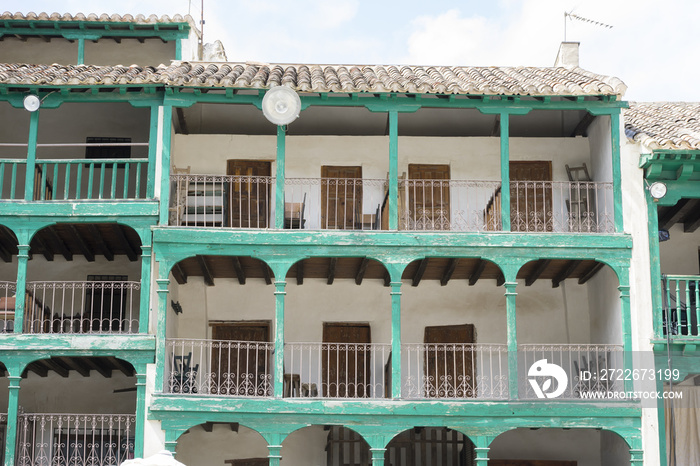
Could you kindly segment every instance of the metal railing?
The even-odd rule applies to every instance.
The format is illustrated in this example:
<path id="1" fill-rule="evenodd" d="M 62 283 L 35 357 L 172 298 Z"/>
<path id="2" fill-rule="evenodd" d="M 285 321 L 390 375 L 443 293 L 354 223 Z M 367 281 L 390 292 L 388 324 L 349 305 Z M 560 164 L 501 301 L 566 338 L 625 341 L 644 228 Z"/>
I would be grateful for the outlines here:
<path id="1" fill-rule="evenodd" d="M 145 199 L 147 195 L 148 158 L 127 158 L 124 159 L 38 159 L 35 165 L 34 184 L 32 188 L 32 199 L 36 201 L 67 200 L 112 200 Z M 0 161 L 0 199 L 13 200 L 21 200 L 25 198 L 26 160 L 5 159 Z"/>
<path id="2" fill-rule="evenodd" d="M 172 191 L 169 224 L 179 226 L 193 226 L 215 228 L 229 227 L 236 228 L 268 228 L 272 226 L 271 212 L 274 202 L 274 178 L 267 176 L 199 175 L 178 174 L 171 175 Z"/>
<path id="3" fill-rule="evenodd" d="M 355 178 L 286 178 L 285 183 L 285 228 L 319 230 L 375 230 L 388 229 L 387 180 Z"/>
<path id="4" fill-rule="evenodd" d="M 664 297 L 662 319 L 663 336 L 667 335 L 669 328 L 671 335 L 685 337 L 696 337 L 700 335 L 700 276 L 694 275 L 664 275 L 662 279 L 662 286 Z M 670 319 L 670 324 L 666 319 Z"/>
<path id="5" fill-rule="evenodd" d="M 501 183 L 497 181 L 437 180 L 428 180 L 412 179 L 410 180 L 399 180 L 399 229 L 405 230 L 494 231 L 501 230 L 500 211 L 500 199 L 494 196 L 499 192 Z"/>
<path id="6" fill-rule="evenodd" d="M 518 371 L 520 375 L 519 389 L 520 399 L 539 399 L 548 393 L 552 394 L 559 390 L 559 380 L 555 381 L 550 377 L 540 377 L 538 368 L 542 369 L 543 365 L 554 364 L 560 367 L 566 375 L 566 388 L 555 399 L 572 399 L 589 398 L 598 393 L 618 392 L 624 390 L 624 383 L 618 371 L 623 369 L 623 346 L 608 344 L 523 344 L 518 346 L 519 352 Z M 548 370 L 543 370 L 548 374 L 553 373 Z"/>
<path id="7" fill-rule="evenodd" d="M 288 397 L 315 398 L 383 398 L 389 396 L 391 373 L 390 355 L 392 345 L 373 343 L 286 343 L 285 348 L 285 381 L 284 394 Z"/>
<path id="8" fill-rule="evenodd" d="M 509 394 L 508 387 L 508 375 L 507 346 L 503 344 L 463 344 L 459 343 L 429 344 L 402 344 L 402 369 L 403 373 L 402 394 L 403 398 L 416 399 L 434 398 L 443 399 L 507 399 Z"/>
<path id="9" fill-rule="evenodd" d="M 17 457 L 16 464 L 23 466 L 118 466 L 124 461 L 134 457 L 134 436 L 135 416 L 122 414 L 19 414 L 18 419 Z"/>
<path id="10" fill-rule="evenodd" d="M 27 282 L 27 305 L 25 311 L 25 333 L 93 334 L 98 333 L 138 333 L 140 301 L 140 283 L 135 281 L 73 281 L 69 282 L 45 281 Z"/>
<path id="11" fill-rule="evenodd" d="M 15 282 L 4 281 L 0 281 L 0 332 L 6 333 L 10 333 L 14 331 L 15 309 L 15 296 L 16 286 Z"/>
<path id="12" fill-rule="evenodd" d="M 273 395 L 272 358 L 274 343 L 239 341 L 183 339 L 166 339 L 167 358 L 164 391 L 168 393 L 199 395 L 221 395 L 243 397 L 265 397 Z"/>
<path id="13" fill-rule="evenodd" d="M 614 233 L 614 210 L 612 182 L 584 182 L 572 181 L 560 182 L 538 181 L 512 181 L 510 185 L 511 231 L 526 232 L 561 232 L 584 233 Z"/>

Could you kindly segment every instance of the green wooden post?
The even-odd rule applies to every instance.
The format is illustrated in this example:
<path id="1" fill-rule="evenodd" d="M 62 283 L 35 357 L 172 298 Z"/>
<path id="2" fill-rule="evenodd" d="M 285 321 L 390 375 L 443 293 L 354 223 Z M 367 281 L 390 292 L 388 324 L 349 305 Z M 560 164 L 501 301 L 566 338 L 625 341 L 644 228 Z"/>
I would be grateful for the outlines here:
<path id="1" fill-rule="evenodd" d="M 394 110 L 388 112 L 389 120 L 389 230 L 398 230 L 399 221 L 398 202 L 398 112 Z"/>
<path id="2" fill-rule="evenodd" d="M 14 333 L 23 333 L 25 312 L 26 296 L 27 267 L 28 263 L 30 246 L 28 244 L 19 244 L 18 247 L 18 266 L 15 296 L 15 310 Z M 21 235 L 26 236 L 25 240 L 28 243 L 28 235 Z"/>
<path id="3" fill-rule="evenodd" d="M 483 436 L 478 436 L 480 437 L 476 437 L 475 448 L 475 456 L 476 466 L 488 466 L 488 455 L 490 448 L 489 446 L 491 441 L 491 438 Z"/>
<path id="4" fill-rule="evenodd" d="M 146 193 L 146 199 L 155 199 L 154 191 L 157 157 L 158 139 L 159 105 L 152 105 L 150 112 L 149 140 L 148 153 L 148 161 Z"/>
<path id="5" fill-rule="evenodd" d="M 643 459 L 644 453 L 642 440 L 640 435 L 627 439 L 627 441 L 630 446 L 629 453 L 630 451 L 630 466 L 642 466 L 644 463 Z"/>
<path id="6" fill-rule="evenodd" d="M 276 280 L 275 281 L 275 344 L 275 363 L 274 381 L 273 385 L 274 389 L 274 396 L 280 399 L 283 395 L 284 383 L 284 323 L 286 287 L 286 280 Z M 279 275 L 275 274 L 276 278 Z"/>
<path id="7" fill-rule="evenodd" d="M 632 346 L 631 311 L 630 300 L 629 267 L 618 267 L 619 284 L 618 289 L 620 293 L 621 321 L 622 333 L 623 331 L 624 370 L 633 369 Z M 629 392 L 634 390 L 634 380 L 625 378 L 624 389 Z"/>
<path id="8" fill-rule="evenodd" d="M 9 374 L 9 389 L 7 414 L 8 412 L 5 440 L 5 455 L 4 466 L 14 466 L 15 462 L 15 456 L 18 433 L 18 403 L 21 377 L 21 373 L 16 370 Z M 12 370 L 9 366 L 7 370 Z"/>
<path id="9" fill-rule="evenodd" d="M 167 270 L 170 270 L 162 261 L 159 266 L 159 278 L 156 280 L 157 284 L 158 306 L 156 337 L 156 372 L 155 391 L 158 393 L 163 392 L 164 386 L 164 373 L 166 362 L 166 331 L 167 303 L 169 279 Z M 166 278 L 162 278 L 164 274 Z"/>
<path id="10" fill-rule="evenodd" d="M 149 325 L 150 299 L 151 271 L 151 255 L 152 247 L 150 244 L 146 245 L 145 244 L 141 246 L 142 251 L 141 262 L 142 260 L 141 268 L 139 316 L 139 333 L 144 334 L 148 333 Z"/>
<path id="11" fill-rule="evenodd" d="M 171 145 L 172 117 L 172 105 L 164 105 L 160 124 L 162 133 L 161 166 L 162 171 L 161 175 L 160 210 L 160 216 L 159 221 L 160 225 L 168 225 L 170 189 L 170 167 Z"/>
<path id="12" fill-rule="evenodd" d="M 384 448 L 370 448 L 371 456 L 372 466 L 384 466 L 385 457 L 386 449 Z"/>
<path id="13" fill-rule="evenodd" d="M 175 60 L 182 60 L 182 38 L 179 38 L 175 40 L 176 49 L 175 52 Z"/>
<path id="14" fill-rule="evenodd" d="M 647 203 L 650 268 L 651 281 L 650 285 L 652 300 L 652 312 L 655 338 L 662 338 L 663 334 L 663 309 L 661 297 L 663 292 L 661 281 L 661 268 L 660 264 L 658 215 L 657 204 L 650 195 L 647 189 L 645 190 Z"/>
<path id="15" fill-rule="evenodd" d="M 507 324 L 507 341 L 508 363 L 509 391 L 510 399 L 518 399 L 518 356 L 517 333 L 516 306 L 516 300 L 517 292 L 515 291 L 517 283 L 513 277 L 512 281 L 507 281 L 504 283 L 506 302 Z"/>
<path id="16" fill-rule="evenodd" d="M 136 390 L 136 405 L 134 433 L 134 458 L 142 458 L 144 455 L 144 438 L 146 415 L 146 364 L 138 364 L 136 370 Z"/>
<path id="17" fill-rule="evenodd" d="M 510 186 L 509 163 L 509 114 L 501 111 L 500 116 L 500 155 L 501 177 L 501 205 L 502 231 L 510 231 L 511 227 L 510 200 Z"/>
<path id="18" fill-rule="evenodd" d="M 84 64 L 85 41 L 86 40 L 82 37 L 78 39 L 78 57 L 77 64 L 80 65 Z"/>
<path id="19" fill-rule="evenodd" d="M 392 383 L 391 390 L 392 398 L 397 399 L 401 398 L 402 377 L 401 354 L 401 344 L 402 340 L 401 335 L 401 287 L 402 283 L 400 279 L 400 274 L 397 279 L 393 273 L 390 285 L 392 316 Z"/>
<path id="20" fill-rule="evenodd" d="M 175 456 L 176 453 L 177 441 L 181 433 L 179 430 L 167 428 L 165 430 L 165 444 L 164 446 L 165 450 L 169 451 Z"/>
<path id="21" fill-rule="evenodd" d="M 280 229 L 284 229 L 285 178 L 285 164 L 286 142 L 285 138 L 286 134 L 286 126 L 277 126 L 277 141 L 276 164 L 276 185 L 275 208 L 275 228 Z"/>
<path id="22" fill-rule="evenodd" d="M 25 188 L 25 194 L 24 199 L 28 201 L 33 200 L 33 194 L 35 179 L 36 156 L 38 132 L 39 118 L 39 110 L 31 113 L 28 140 L 28 144 L 26 165 Z"/>
<path id="23" fill-rule="evenodd" d="M 619 108 L 616 113 L 612 113 L 610 116 L 611 123 L 612 165 L 614 214 L 615 232 L 624 232 L 623 217 L 621 175 L 620 158 L 620 119 Z"/>
<path id="24" fill-rule="evenodd" d="M 268 445 L 268 450 L 269 466 L 279 466 L 282 458 L 281 453 L 282 445 L 277 444 L 275 445 Z"/>

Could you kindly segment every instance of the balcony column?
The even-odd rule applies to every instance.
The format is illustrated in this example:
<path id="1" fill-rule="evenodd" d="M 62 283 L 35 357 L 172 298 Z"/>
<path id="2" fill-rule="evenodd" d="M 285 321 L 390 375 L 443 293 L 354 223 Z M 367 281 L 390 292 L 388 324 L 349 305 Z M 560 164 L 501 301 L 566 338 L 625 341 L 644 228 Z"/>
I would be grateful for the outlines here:
<path id="1" fill-rule="evenodd" d="M 159 110 L 158 140 L 159 144 L 157 151 L 160 159 L 156 167 L 155 176 L 160 178 L 160 190 L 159 194 L 160 202 L 160 212 L 159 221 L 160 225 L 167 225 L 169 214 L 170 182 L 171 160 L 170 162 L 171 150 L 172 122 L 172 105 L 163 105 Z"/>
<path id="2" fill-rule="evenodd" d="M 156 105 L 151 105 L 150 110 L 149 139 L 148 152 L 148 163 L 147 176 L 146 199 L 155 199 L 155 183 L 157 170 L 156 170 L 159 146 L 159 122 L 160 106 Z"/>
<path id="3" fill-rule="evenodd" d="M 475 456 L 476 466 L 488 466 L 488 453 L 490 450 L 489 446 L 493 438 L 491 437 L 480 436 L 475 438 Z"/>
<path id="4" fill-rule="evenodd" d="M 34 199 L 35 176 L 36 164 L 36 156 L 39 120 L 39 110 L 31 112 L 30 119 L 26 165 L 25 184 L 25 193 L 24 198 L 26 201 L 30 201 Z"/>
<path id="5" fill-rule="evenodd" d="M 268 445 L 268 450 L 269 466 L 279 466 L 282 458 L 281 453 L 282 445 Z"/>
<path id="6" fill-rule="evenodd" d="M 619 283 L 618 289 L 620 293 L 620 299 L 621 323 L 623 336 L 624 366 L 624 370 L 633 369 L 632 348 L 632 337 L 630 296 L 629 273 L 629 267 L 618 267 L 616 271 L 618 275 Z M 625 379 L 624 387 L 626 391 L 633 391 L 634 380 Z"/>
<path id="7" fill-rule="evenodd" d="M 501 209 L 502 231 L 511 231 L 510 198 L 510 186 L 509 163 L 509 113 L 502 112 L 500 115 L 500 156 L 501 178 Z"/>
<path id="8" fill-rule="evenodd" d="M 645 193 L 647 205 L 650 266 L 651 284 L 652 310 L 654 334 L 655 338 L 659 339 L 663 337 L 663 307 L 661 297 L 664 292 L 661 285 L 661 269 L 660 265 L 658 212 L 657 207 L 658 204 L 652 198 L 647 189 L 645 189 Z"/>
<path id="9" fill-rule="evenodd" d="M 399 223 L 398 200 L 398 112 L 394 110 L 388 112 L 389 122 L 389 230 L 398 230 Z"/>
<path id="10" fill-rule="evenodd" d="M 16 283 L 15 300 L 15 310 L 14 333 L 23 333 L 26 299 L 27 268 L 30 248 L 29 244 L 20 244 L 18 247 L 18 267 Z M 27 237 L 26 242 L 29 242 Z"/>
<path id="11" fill-rule="evenodd" d="M 401 277 L 406 264 L 396 263 L 386 263 L 385 266 L 390 277 L 391 315 L 391 342 L 392 374 L 391 398 L 396 399 L 401 398 L 402 376 L 401 359 L 401 348 L 402 344 L 401 333 L 401 284 L 402 286 Z"/>
<path id="12" fill-rule="evenodd" d="M 151 257 L 152 245 L 141 245 L 142 253 L 141 259 L 142 261 L 141 271 L 139 313 L 139 326 L 138 331 L 140 334 L 144 334 L 148 333 L 149 323 L 150 299 L 151 271 Z"/>
<path id="13" fill-rule="evenodd" d="M 15 463 L 15 456 L 18 433 L 18 401 L 21 377 L 21 372 L 16 367 L 13 371 L 9 366 L 7 370 L 11 371 L 9 377 L 9 391 L 7 413 L 7 422 L 5 444 L 5 455 L 4 466 L 13 466 Z"/>
<path id="14" fill-rule="evenodd" d="M 168 294 L 169 278 L 164 278 L 161 276 L 168 273 L 169 267 L 164 263 L 160 263 L 159 277 L 156 281 L 157 285 L 158 303 L 156 323 L 156 371 L 155 392 L 163 392 L 164 388 L 164 374 L 166 363 L 166 344 L 165 346 L 166 334 L 167 300 Z"/>
<path id="15" fill-rule="evenodd" d="M 614 213 L 615 232 L 619 233 L 624 231 L 622 203 L 621 169 L 620 164 L 620 112 L 617 108 L 616 113 L 610 114 L 611 128 L 611 150 L 613 191 Z"/>
<path id="16" fill-rule="evenodd" d="M 370 448 L 371 456 L 372 466 L 384 466 L 386 448 Z"/>
<path id="17" fill-rule="evenodd" d="M 144 436 L 146 416 L 146 364 L 138 364 L 136 367 L 136 407 L 134 433 L 134 457 L 138 458 L 142 458 L 144 454 Z"/>
<path id="18" fill-rule="evenodd" d="M 522 264 L 514 259 L 510 258 L 499 262 L 504 278 L 504 285 L 506 301 L 507 334 L 508 374 L 509 380 L 509 397 L 513 400 L 518 399 L 518 356 L 517 333 L 516 304 L 516 300 L 517 294 L 516 290 L 517 282 L 516 277 L 518 271 Z"/>
<path id="19" fill-rule="evenodd" d="M 286 285 L 286 281 L 276 279 L 274 283 L 275 287 L 274 296 L 275 294 L 275 338 L 274 343 L 275 347 L 274 374 L 274 380 L 273 385 L 275 398 L 280 398 L 283 396 L 284 384 L 284 322 L 285 300 L 286 293 L 285 289 Z M 279 276 L 275 270 L 275 277 Z"/>
<path id="20" fill-rule="evenodd" d="M 276 160 L 275 213 L 275 220 L 274 225 L 276 229 L 284 229 L 285 186 L 285 176 L 286 134 L 286 126 L 277 126 L 277 147 Z"/>

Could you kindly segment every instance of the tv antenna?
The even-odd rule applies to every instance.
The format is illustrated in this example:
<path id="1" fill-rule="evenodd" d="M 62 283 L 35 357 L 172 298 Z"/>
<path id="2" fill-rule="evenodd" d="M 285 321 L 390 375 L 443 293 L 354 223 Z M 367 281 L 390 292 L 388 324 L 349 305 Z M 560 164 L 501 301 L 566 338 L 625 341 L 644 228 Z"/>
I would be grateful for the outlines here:
<path id="1" fill-rule="evenodd" d="M 204 26 L 205 22 L 204 17 L 204 0 L 201 0 L 200 13 L 200 19 L 199 23 L 200 27 L 200 33 L 199 44 L 200 48 L 204 45 Z M 191 15 L 192 11 L 192 6 L 193 0 L 188 0 L 188 15 Z"/>
<path id="2" fill-rule="evenodd" d="M 589 23 L 595 26 L 611 29 L 614 26 L 597 21 L 574 14 L 573 11 L 569 12 L 564 12 L 564 42 L 568 41 L 567 40 L 567 20 L 574 20 L 582 22 Z"/>

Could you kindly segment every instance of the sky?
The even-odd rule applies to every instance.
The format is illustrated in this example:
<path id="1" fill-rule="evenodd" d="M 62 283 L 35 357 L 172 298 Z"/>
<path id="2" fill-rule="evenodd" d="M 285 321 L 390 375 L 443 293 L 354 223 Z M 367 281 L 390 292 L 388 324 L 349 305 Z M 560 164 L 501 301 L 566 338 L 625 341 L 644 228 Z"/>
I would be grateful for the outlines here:
<path id="1" fill-rule="evenodd" d="M 566 40 L 580 42 L 580 66 L 586 70 L 622 79 L 629 88 L 624 98 L 631 101 L 700 101 L 700 42 L 694 33 L 700 13 L 700 1 L 693 0 L 422 0 L 204 0 L 204 42 L 222 41 L 229 60 L 283 63 L 453 65 L 473 66 L 552 66 L 566 29 Z M 15 12 L 104 13 L 173 15 L 190 13 L 199 22 L 201 0 L 57 0 L 45 1 L 23 0 L 1 0 L 0 10 Z M 565 20 L 565 11 L 605 24 L 612 28 L 572 19 Z"/>

